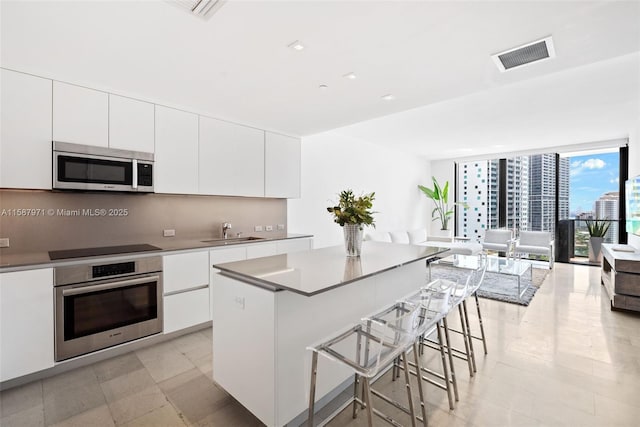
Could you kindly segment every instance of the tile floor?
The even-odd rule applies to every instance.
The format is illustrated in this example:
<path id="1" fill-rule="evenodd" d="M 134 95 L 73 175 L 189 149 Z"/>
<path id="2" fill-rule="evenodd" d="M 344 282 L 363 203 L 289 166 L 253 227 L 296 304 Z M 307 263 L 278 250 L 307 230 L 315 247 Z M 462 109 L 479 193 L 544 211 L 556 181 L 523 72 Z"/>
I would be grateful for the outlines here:
<path id="1" fill-rule="evenodd" d="M 480 299 L 488 337 L 489 355 L 478 357 L 478 373 L 471 379 L 463 362 L 456 364 L 460 386 L 460 399 L 454 411 L 449 412 L 445 392 L 428 385 L 429 423 L 436 426 L 640 426 L 640 315 L 609 311 L 608 301 L 600 284 L 598 268 L 557 263 L 528 307 Z M 253 426 L 262 424 L 232 398 L 212 382 L 211 333 L 208 329 L 50 378 L 0 393 L 0 427 L 20 426 Z M 347 409 L 329 424 L 333 426 L 366 426 L 366 416 L 353 421 Z M 402 382 L 393 382 L 387 374 L 377 383 L 380 388 L 403 399 Z M 434 352 L 426 352 L 424 358 L 427 364 L 437 367 L 438 357 Z M 408 423 L 407 418 L 398 417 L 402 423 Z"/>

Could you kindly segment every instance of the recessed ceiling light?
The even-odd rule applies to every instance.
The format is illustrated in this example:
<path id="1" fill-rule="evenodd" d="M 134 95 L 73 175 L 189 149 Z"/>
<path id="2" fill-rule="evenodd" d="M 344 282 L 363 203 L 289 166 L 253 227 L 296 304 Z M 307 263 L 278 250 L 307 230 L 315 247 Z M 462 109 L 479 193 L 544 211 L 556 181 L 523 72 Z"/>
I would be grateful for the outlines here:
<path id="1" fill-rule="evenodd" d="M 319 85 L 319 89 L 323 90 L 327 90 L 328 88 L 328 86 L 324 84 L 320 84 L 322 85 Z"/>
<path id="2" fill-rule="evenodd" d="M 381 98 L 386 101 L 390 101 L 395 99 L 395 96 L 391 94 L 387 94 L 381 97 Z"/>
<path id="3" fill-rule="evenodd" d="M 344 75 L 342 76 L 345 78 L 353 80 L 357 78 L 356 74 L 352 72 L 351 72 Z"/>
<path id="4" fill-rule="evenodd" d="M 300 51 L 304 49 L 305 47 L 300 41 L 296 40 L 287 46 L 297 51 Z"/>

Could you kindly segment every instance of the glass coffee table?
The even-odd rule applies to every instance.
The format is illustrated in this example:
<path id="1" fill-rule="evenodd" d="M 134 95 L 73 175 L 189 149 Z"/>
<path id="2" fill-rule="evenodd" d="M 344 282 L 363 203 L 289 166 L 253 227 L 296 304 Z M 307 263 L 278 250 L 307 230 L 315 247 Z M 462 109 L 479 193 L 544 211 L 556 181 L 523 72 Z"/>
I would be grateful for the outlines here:
<path id="1" fill-rule="evenodd" d="M 531 284 L 531 280 L 522 288 L 521 278 L 529 271 L 530 279 L 532 279 L 532 267 L 529 262 L 517 259 L 494 256 L 487 256 L 487 272 L 497 273 L 508 276 L 512 276 L 516 278 L 518 299 L 521 299 L 524 292 L 528 289 Z M 451 266 L 458 268 L 474 270 L 479 267 L 480 257 L 473 255 L 460 255 L 454 254 L 429 264 L 429 276 L 431 279 L 431 264 L 439 264 Z"/>

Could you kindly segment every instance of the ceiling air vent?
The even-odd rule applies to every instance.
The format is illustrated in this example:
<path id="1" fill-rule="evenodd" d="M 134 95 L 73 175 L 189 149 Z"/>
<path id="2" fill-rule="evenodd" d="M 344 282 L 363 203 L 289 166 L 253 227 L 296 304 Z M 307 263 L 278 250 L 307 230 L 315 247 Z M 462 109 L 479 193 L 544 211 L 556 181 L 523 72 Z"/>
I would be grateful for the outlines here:
<path id="1" fill-rule="evenodd" d="M 553 41 L 551 36 L 493 55 L 492 58 L 496 64 L 500 71 L 504 72 L 517 67 L 533 63 L 539 61 L 555 57 L 555 50 L 553 45 Z"/>
<path id="2" fill-rule="evenodd" d="M 208 19 L 218 11 L 224 4 L 228 0 L 172 0 L 171 2 L 189 11 L 193 14 L 204 19 Z"/>

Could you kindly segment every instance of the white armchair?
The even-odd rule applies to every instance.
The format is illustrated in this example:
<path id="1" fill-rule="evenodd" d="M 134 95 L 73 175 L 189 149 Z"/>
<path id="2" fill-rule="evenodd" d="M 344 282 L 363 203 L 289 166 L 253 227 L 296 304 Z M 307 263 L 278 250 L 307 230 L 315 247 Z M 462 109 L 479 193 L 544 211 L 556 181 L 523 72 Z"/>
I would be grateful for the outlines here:
<path id="1" fill-rule="evenodd" d="M 549 260 L 549 269 L 553 268 L 554 258 L 554 241 L 551 232 L 541 231 L 520 231 L 520 235 L 515 247 L 515 252 L 522 253 L 547 256 Z"/>
<path id="2" fill-rule="evenodd" d="M 490 250 L 494 251 L 505 252 L 507 256 L 510 256 L 513 242 L 513 238 L 512 231 L 508 229 L 487 229 L 485 232 L 485 236 L 483 241 L 481 242 L 482 244 L 483 250 Z"/>

